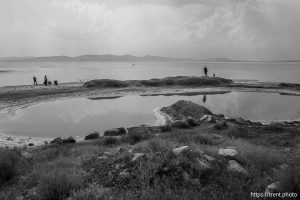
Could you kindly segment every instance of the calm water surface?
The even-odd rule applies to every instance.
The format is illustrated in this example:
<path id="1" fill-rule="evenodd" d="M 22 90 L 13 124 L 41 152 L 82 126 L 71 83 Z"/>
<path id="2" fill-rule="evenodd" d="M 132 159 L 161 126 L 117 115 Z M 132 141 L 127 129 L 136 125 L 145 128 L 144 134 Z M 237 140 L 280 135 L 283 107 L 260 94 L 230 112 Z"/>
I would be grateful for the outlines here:
<path id="1" fill-rule="evenodd" d="M 107 78 L 123 80 L 137 79 L 163 78 L 162 77 L 183 75 L 190 76 L 199 76 L 203 75 L 202 69 L 205 64 L 209 70 L 209 75 L 216 74 L 216 76 L 234 79 L 248 79 L 261 81 L 284 82 L 289 82 L 300 83 L 300 62 L 245 62 L 223 63 L 167 63 L 143 62 L 135 63 L 135 66 L 128 62 L 121 63 L 113 62 L 0 62 L 0 86 L 11 85 L 25 85 L 32 84 L 32 77 L 37 75 L 40 84 L 45 74 L 51 80 L 57 80 L 60 82 L 70 82 L 100 78 Z"/>
<path id="2" fill-rule="evenodd" d="M 150 125 L 154 125 L 156 121 L 153 111 L 154 108 L 171 105 L 178 100 L 190 100 L 201 105 L 204 105 L 215 113 L 221 113 L 231 117 L 239 116 L 247 119 L 256 120 L 283 120 L 292 119 L 290 120 L 300 119 L 300 110 L 299 103 L 300 97 L 292 96 L 282 96 L 278 94 L 266 93 L 258 93 L 232 92 L 232 93 L 212 95 L 208 95 L 205 104 L 203 101 L 203 95 L 191 96 L 157 96 L 153 97 L 127 96 L 115 99 L 99 100 L 90 100 L 85 98 L 81 98 L 44 103 L 42 103 L 19 110 L 12 116 L 5 116 L 8 118 L 0 123 L 0 132 L 5 134 L 37 137 L 76 136 L 84 136 L 91 132 L 96 131 L 102 132 L 108 129 L 122 126 L 127 127 L 145 124 Z"/>

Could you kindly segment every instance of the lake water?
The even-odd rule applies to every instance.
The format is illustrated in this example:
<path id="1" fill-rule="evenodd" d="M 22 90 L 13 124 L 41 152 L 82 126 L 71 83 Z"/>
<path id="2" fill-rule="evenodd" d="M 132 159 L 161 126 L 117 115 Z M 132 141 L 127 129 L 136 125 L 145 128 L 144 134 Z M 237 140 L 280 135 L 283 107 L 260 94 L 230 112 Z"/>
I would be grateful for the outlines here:
<path id="1" fill-rule="evenodd" d="M 128 62 L 119 63 L 117 62 L 0 62 L 0 86 L 11 85 L 25 85 L 32 84 L 32 76 L 38 76 L 38 82 L 41 83 L 44 75 L 48 76 L 49 80 L 57 80 L 60 82 L 71 82 L 83 80 L 83 81 L 92 79 L 103 78 L 119 79 L 120 80 L 139 79 L 162 78 L 162 77 L 183 75 L 190 76 L 203 76 L 202 68 L 206 65 L 208 67 L 210 77 L 214 72 L 217 76 L 232 79 L 243 79 L 263 81 L 300 83 L 300 62 L 244 62 L 222 63 L 177 63 L 155 62 L 143 62 L 135 63 L 135 66 Z"/>
<path id="2" fill-rule="evenodd" d="M 146 97 L 138 96 L 125 96 L 120 98 L 114 99 L 91 100 L 86 98 L 76 98 L 52 102 L 48 102 L 42 103 L 18 110 L 14 115 L 4 117 L 8 118 L 0 123 L 0 132 L 10 135 L 17 135 L 36 137 L 48 137 L 67 136 L 71 135 L 76 136 L 84 136 L 94 131 L 102 132 L 111 128 L 136 126 L 144 124 L 150 125 L 154 125 L 156 121 L 153 111 L 156 107 L 168 106 L 174 103 L 178 100 L 190 100 L 201 105 L 205 106 L 215 113 L 221 113 L 231 117 L 241 117 L 252 120 L 293 120 L 300 119 L 300 110 L 299 103 L 300 97 L 294 96 L 282 96 L 278 94 L 268 93 L 234 92 L 225 94 L 207 95 L 205 104 L 203 101 L 204 95 L 188 96 L 150 96 Z"/>

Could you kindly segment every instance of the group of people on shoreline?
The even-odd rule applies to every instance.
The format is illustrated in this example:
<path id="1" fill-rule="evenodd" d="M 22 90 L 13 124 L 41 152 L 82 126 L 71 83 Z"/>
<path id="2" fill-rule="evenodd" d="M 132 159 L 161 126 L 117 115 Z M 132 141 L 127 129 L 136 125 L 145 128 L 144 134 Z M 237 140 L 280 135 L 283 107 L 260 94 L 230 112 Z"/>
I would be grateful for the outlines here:
<path id="1" fill-rule="evenodd" d="M 46 75 L 44 77 L 44 82 L 43 83 L 45 86 L 50 85 L 53 83 L 50 81 L 48 81 L 48 79 Z M 34 85 L 38 85 L 37 78 L 36 76 L 33 76 L 33 81 Z M 58 81 L 56 80 L 54 80 L 54 85 L 58 85 Z"/>

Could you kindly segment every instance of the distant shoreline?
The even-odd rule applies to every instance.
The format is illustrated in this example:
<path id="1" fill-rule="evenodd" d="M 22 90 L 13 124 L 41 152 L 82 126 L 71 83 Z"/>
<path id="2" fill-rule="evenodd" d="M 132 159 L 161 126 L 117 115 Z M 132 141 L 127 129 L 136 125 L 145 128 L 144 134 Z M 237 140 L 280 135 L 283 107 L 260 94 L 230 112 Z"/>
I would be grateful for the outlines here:
<path id="1" fill-rule="evenodd" d="M 73 56 L 75 57 L 69 56 L 57 56 L 35 57 L 6 57 L 0 58 L 0 62 L 170 62 L 189 63 L 187 62 L 194 63 L 222 63 L 249 62 L 300 62 L 300 60 L 238 60 L 227 58 L 207 58 L 203 59 L 197 58 L 178 58 L 172 57 L 152 56 L 148 55 L 144 56 L 122 55 L 116 55 L 107 54 L 103 55 L 87 55 Z"/>

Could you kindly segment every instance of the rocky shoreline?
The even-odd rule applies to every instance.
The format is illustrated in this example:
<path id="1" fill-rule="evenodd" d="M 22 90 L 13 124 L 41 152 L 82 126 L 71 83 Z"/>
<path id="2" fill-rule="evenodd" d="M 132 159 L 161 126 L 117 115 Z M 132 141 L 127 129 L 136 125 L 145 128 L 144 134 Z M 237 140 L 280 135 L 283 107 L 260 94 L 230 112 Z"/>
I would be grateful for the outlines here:
<path id="1" fill-rule="evenodd" d="M 227 122 L 235 126 L 255 126 L 264 127 L 273 126 L 279 128 L 285 128 L 300 129 L 300 121 L 284 121 L 256 122 L 237 117 L 239 118 L 229 118 L 221 114 L 215 114 L 204 107 L 189 101 L 180 100 L 170 106 L 161 108 L 157 108 L 152 111 L 157 119 L 155 126 L 149 126 L 141 125 L 143 126 L 125 128 L 125 127 L 109 129 L 103 133 L 99 133 L 97 132 L 89 134 L 85 137 L 75 136 L 51 138 L 39 138 L 19 136 L 11 136 L 0 134 L 0 147 L 8 148 L 21 147 L 36 147 L 46 145 L 81 142 L 106 137 L 116 137 L 118 138 L 134 134 L 150 134 L 156 132 L 160 132 L 168 130 L 172 128 L 190 128 L 201 125 L 201 123 L 207 122 L 213 124 L 217 129 L 221 129 L 227 126 Z"/>
<path id="2" fill-rule="evenodd" d="M 49 101 L 53 101 L 65 98 L 82 97 L 86 97 L 93 100 L 118 98 L 126 95 L 133 94 L 144 96 L 171 95 L 184 95 L 207 94 L 222 94 L 234 91 L 259 92 L 265 92 L 278 93 L 284 95 L 300 95 L 299 84 L 269 83 L 247 83 L 236 83 L 227 79 L 207 77 L 169 77 L 160 79 L 124 81 L 110 80 L 95 80 L 87 82 L 83 85 L 78 83 L 64 84 L 56 87 L 52 86 L 48 87 L 40 86 L 35 87 L 31 86 L 12 86 L 0 88 L 0 112 L 4 115 L 7 113 L 12 113 L 21 108 L 42 102 Z M 7 136 L 0 133 L 0 146 L 10 148 L 14 146 L 37 146 L 51 141 L 51 138 L 41 138 L 21 137 Z M 156 125 L 163 126 L 174 123 L 178 119 L 163 108 L 158 108 L 153 111 L 157 119 Z M 288 127 L 299 127 L 299 121 L 253 122 L 242 120 L 250 125 L 255 124 L 260 124 L 281 126 Z M 208 119 L 214 119 L 216 115 L 209 114 Z M 222 120 L 235 120 L 224 117 Z M 78 142 L 83 138 L 77 137 Z M 241 119 L 236 120 L 241 122 Z"/>

